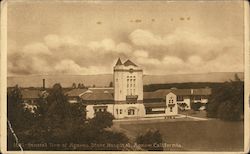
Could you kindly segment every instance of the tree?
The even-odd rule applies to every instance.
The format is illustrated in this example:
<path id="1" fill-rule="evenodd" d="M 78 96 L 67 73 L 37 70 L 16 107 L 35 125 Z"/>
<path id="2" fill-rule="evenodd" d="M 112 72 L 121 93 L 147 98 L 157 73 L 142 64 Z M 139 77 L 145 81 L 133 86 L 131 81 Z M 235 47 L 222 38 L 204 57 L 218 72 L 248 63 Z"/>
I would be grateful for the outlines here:
<path id="1" fill-rule="evenodd" d="M 162 143 L 163 141 L 161 133 L 160 134 L 159 130 L 151 130 L 153 129 L 149 130 L 144 134 L 140 135 L 136 137 L 136 143 L 146 145 L 151 145 L 153 146 L 148 146 L 142 147 L 146 150 L 151 151 L 163 151 L 163 147 L 161 146 L 154 146 L 158 144 L 158 145 Z"/>
<path id="2" fill-rule="evenodd" d="M 208 104 L 207 105 L 207 115 L 208 117 L 219 118 L 225 120 L 239 120 L 243 117 L 244 105 L 244 84 L 240 79 L 236 73 L 235 75 L 235 79 L 228 82 L 225 82 L 223 85 L 218 88 L 214 89 L 212 95 L 209 99 L 210 100 Z"/>
<path id="3" fill-rule="evenodd" d="M 191 108 L 195 111 L 199 111 L 199 110 L 202 105 L 202 103 L 201 102 L 197 102 L 195 103 L 191 103 Z"/>
<path id="4" fill-rule="evenodd" d="M 113 82 L 111 81 L 109 85 L 109 87 L 113 87 Z"/>
<path id="5" fill-rule="evenodd" d="M 76 87 L 76 83 L 73 83 L 72 86 L 73 89 L 77 88 Z"/>
<path id="6" fill-rule="evenodd" d="M 96 112 L 95 117 L 93 118 L 89 121 L 90 125 L 96 126 L 95 127 L 99 130 L 103 130 L 104 128 L 108 128 L 112 126 L 113 125 L 113 121 L 111 121 L 115 118 L 114 117 L 111 113 L 104 111 L 106 112 Z"/>
<path id="7" fill-rule="evenodd" d="M 63 93 L 61 85 L 58 83 L 54 85 L 47 99 L 49 107 L 47 113 L 45 117 L 45 125 L 47 126 L 48 132 L 50 135 L 50 141 L 55 141 L 59 143 L 61 142 L 65 142 L 66 138 L 69 136 L 70 132 L 71 125 L 72 121 L 71 120 L 70 105 L 67 100 L 67 98 Z"/>

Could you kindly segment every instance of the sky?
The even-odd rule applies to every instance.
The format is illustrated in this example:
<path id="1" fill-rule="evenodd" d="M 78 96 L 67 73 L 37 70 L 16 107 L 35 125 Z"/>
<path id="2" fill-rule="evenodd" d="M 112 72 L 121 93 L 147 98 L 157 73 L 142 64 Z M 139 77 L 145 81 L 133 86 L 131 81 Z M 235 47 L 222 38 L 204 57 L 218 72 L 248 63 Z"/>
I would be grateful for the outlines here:
<path id="1" fill-rule="evenodd" d="M 113 67 L 119 57 L 124 61 L 130 59 L 144 70 L 144 74 L 158 75 L 179 74 L 192 74 L 212 72 L 241 72 L 245 69 L 243 60 L 244 56 L 243 46 L 244 30 L 243 2 L 239 1 L 180 1 L 176 2 L 172 1 L 124 1 L 120 2 L 110 1 L 103 2 L 97 1 L 25 1 L 8 1 L 8 60 L 7 64 L 8 76 L 29 75 L 71 74 L 77 75 L 100 74 L 112 74 Z"/>

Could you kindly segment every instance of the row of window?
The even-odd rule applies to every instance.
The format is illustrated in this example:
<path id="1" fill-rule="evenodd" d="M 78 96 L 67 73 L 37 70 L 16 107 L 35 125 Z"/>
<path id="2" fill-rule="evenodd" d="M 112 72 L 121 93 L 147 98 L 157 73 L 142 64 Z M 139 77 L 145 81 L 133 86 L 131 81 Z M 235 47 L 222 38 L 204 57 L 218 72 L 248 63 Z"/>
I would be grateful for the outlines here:
<path id="1" fill-rule="evenodd" d="M 127 88 L 131 87 L 135 87 L 135 82 L 134 84 L 130 83 L 132 84 L 127 83 Z"/>
<path id="2" fill-rule="evenodd" d="M 127 89 L 127 95 L 135 95 L 135 89 Z"/>
<path id="3" fill-rule="evenodd" d="M 128 109 L 128 115 L 135 115 L 135 110 L 133 109 Z M 116 113 L 118 114 L 122 114 L 123 112 L 123 110 L 121 109 L 116 109 Z"/>
<path id="4" fill-rule="evenodd" d="M 127 78 L 135 78 L 135 76 L 127 76 Z"/>
<path id="5" fill-rule="evenodd" d="M 106 112 L 108 110 L 105 108 L 95 108 L 94 110 L 95 114 L 97 112 Z"/>
<path id="6" fill-rule="evenodd" d="M 177 101 L 184 101 L 184 97 L 182 96 L 177 96 Z M 201 100 L 203 98 L 200 96 L 196 96 L 195 95 L 194 100 Z"/>

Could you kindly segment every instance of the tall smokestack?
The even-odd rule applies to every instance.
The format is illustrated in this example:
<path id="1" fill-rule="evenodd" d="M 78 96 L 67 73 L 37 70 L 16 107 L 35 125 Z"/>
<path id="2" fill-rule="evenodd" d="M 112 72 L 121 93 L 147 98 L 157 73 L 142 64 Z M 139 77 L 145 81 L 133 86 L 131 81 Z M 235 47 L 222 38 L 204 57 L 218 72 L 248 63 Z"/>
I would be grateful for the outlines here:
<path id="1" fill-rule="evenodd" d="M 45 90 L 45 79 L 43 79 L 43 90 Z"/>

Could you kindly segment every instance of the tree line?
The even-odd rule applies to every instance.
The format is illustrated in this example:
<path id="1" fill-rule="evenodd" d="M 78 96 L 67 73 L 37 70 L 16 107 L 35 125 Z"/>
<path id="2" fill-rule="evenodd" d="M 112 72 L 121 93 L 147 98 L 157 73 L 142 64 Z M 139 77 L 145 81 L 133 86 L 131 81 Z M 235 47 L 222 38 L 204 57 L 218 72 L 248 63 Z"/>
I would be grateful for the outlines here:
<path id="1" fill-rule="evenodd" d="M 45 98 L 42 97 L 37 100 L 37 106 L 34 113 L 32 113 L 26 108 L 24 106 L 21 93 L 20 88 L 17 86 L 7 93 L 7 98 L 8 104 L 7 109 L 8 111 L 7 116 L 24 150 L 96 150 L 94 151 L 103 150 L 117 151 L 124 150 L 163 150 L 163 148 L 152 147 L 152 148 L 129 147 L 109 146 L 111 147 L 103 146 L 90 146 L 94 144 L 107 144 L 107 143 L 115 145 L 124 144 L 134 144 L 135 142 L 139 144 L 161 142 L 162 138 L 159 131 L 147 131 L 151 134 L 148 138 L 148 134 L 141 134 L 137 136 L 135 140 L 132 140 L 126 136 L 126 134 L 112 130 L 113 120 L 114 118 L 112 114 L 108 112 L 97 112 L 94 118 L 90 119 L 86 119 L 86 115 L 85 106 L 82 104 L 69 104 L 67 96 L 64 95 L 61 84 L 55 84 L 49 92 L 49 96 Z M 8 146 L 8 150 L 19 150 L 18 146 L 16 146 L 16 141 L 9 127 L 7 134 Z M 62 146 L 32 147 L 31 144 L 66 145 L 89 145 L 87 146 Z M 151 135 L 155 133 L 157 135 Z"/>

